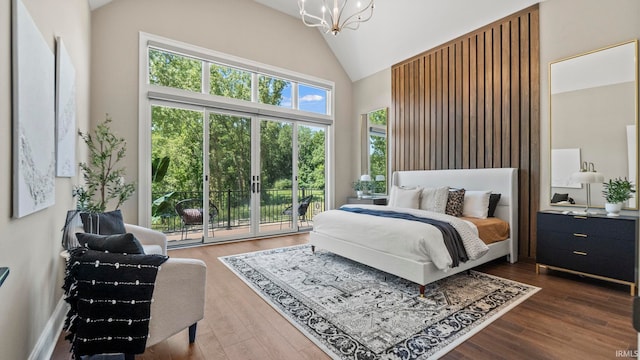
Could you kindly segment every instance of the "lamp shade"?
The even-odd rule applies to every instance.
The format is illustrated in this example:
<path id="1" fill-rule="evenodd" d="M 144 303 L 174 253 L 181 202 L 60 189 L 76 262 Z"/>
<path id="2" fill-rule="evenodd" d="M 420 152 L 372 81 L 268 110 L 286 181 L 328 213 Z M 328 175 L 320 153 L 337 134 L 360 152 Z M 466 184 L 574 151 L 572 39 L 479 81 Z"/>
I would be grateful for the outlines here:
<path id="1" fill-rule="evenodd" d="M 383 175 L 376 175 L 375 180 L 376 181 L 383 181 L 385 180 L 385 176 Z"/>
<path id="2" fill-rule="evenodd" d="M 597 172 L 583 171 L 585 172 L 577 172 L 572 174 L 569 181 L 576 183 L 587 184 L 596 183 L 600 183 L 604 182 L 604 174 Z"/>
<path id="3" fill-rule="evenodd" d="M 361 174 L 360 181 L 371 181 L 371 176 L 367 174 L 363 174 L 362 176 Z"/>

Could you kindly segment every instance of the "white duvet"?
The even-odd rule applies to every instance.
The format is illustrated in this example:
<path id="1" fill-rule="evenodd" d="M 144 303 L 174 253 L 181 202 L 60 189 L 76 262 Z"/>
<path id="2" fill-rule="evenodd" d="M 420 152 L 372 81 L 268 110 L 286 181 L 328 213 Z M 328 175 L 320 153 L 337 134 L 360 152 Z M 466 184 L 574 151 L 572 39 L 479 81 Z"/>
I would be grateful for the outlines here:
<path id="1" fill-rule="evenodd" d="M 438 269 L 445 270 L 451 268 L 452 260 L 450 255 L 445 246 L 442 234 L 436 227 L 422 222 L 354 213 L 340 210 L 328 210 L 313 217 L 313 231 L 345 241 L 351 242 L 383 252 L 421 262 L 432 262 Z M 377 210 L 386 210 L 407 213 L 417 216 L 430 218 L 450 223 L 458 232 L 462 238 L 465 249 L 470 260 L 474 260 L 484 255 L 490 249 L 478 236 L 477 228 L 471 223 L 449 215 L 422 210 L 405 208 L 385 207 L 374 205 L 344 205 L 348 207 L 356 207 Z"/>

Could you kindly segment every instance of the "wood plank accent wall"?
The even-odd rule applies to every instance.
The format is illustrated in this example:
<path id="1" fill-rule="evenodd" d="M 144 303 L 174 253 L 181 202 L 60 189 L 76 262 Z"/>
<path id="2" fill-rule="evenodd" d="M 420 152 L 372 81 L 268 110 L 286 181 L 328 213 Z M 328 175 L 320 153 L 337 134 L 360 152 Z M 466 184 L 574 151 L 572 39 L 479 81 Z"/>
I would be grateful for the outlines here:
<path id="1" fill-rule="evenodd" d="M 392 105 L 390 125 L 391 170 L 406 170 L 515 167 L 519 169 L 519 252 L 521 257 L 535 257 L 535 216 L 539 207 L 540 119 L 539 5 L 535 5 L 447 43 L 392 66 Z"/>

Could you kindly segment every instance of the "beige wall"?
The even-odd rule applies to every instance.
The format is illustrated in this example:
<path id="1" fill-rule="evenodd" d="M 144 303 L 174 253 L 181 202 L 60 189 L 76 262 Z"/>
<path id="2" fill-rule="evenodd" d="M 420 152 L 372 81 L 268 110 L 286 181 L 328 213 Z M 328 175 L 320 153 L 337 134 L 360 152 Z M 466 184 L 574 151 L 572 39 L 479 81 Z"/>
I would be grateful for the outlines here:
<path id="1" fill-rule="evenodd" d="M 67 210 L 73 208 L 71 193 L 72 185 L 77 182 L 77 178 L 56 178 L 56 205 L 20 219 L 11 219 L 11 180 L 12 172 L 11 149 L 11 90 L 10 86 L 11 70 L 10 28 L 11 0 L 2 0 L 0 12 L 0 79 L 0 129 L 0 187 L 3 195 L 0 205 L 0 266 L 9 266 L 11 273 L 0 289 L 0 359 L 27 359 L 34 347 L 62 294 L 61 281 L 64 265 L 60 255 L 60 232 Z M 31 15 L 51 49 L 55 50 L 55 36 L 61 36 L 74 64 L 77 78 L 77 117 L 79 126 L 86 129 L 88 117 L 90 14 L 86 0 L 67 0 L 49 1 L 23 0 Z"/>
<path id="2" fill-rule="evenodd" d="M 92 54 L 91 119 L 93 125 L 103 119 L 105 113 L 109 113 L 114 121 L 113 130 L 127 139 L 128 153 L 125 163 L 128 179 L 136 179 L 138 172 L 138 35 L 140 31 L 158 35 L 269 65 L 299 72 L 335 82 L 335 142 L 336 164 L 335 169 L 336 199 L 343 199 L 350 190 L 352 164 L 349 156 L 343 156 L 352 152 L 353 121 L 351 108 L 352 98 L 351 82 L 324 40 L 317 30 L 300 26 L 300 20 L 283 14 L 249 0 L 139 0 L 135 1 L 117 0 L 93 12 L 92 17 Z M 129 221 L 136 222 L 138 212 L 136 199 L 123 204 L 124 217 Z"/>
<path id="3" fill-rule="evenodd" d="M 390 110 L 391 104 L 391 67 L 376 73 L 353 83 L 353 113 L 351 121 L 354 123 L 354 135 L 350 150 L 352 155 L 350 160 L 353 164 L 349 184 L 361 176 L 361 167 L 362 145 L 361 133 L 363 124 L 360 120 L 360 115 L 386 107 Z M 335 200 L 338 205 L 346 202 L 346 198 L 339 198 Z M 351 188 L 349 195 L 354 195 L 353 191 Z M 389 117 L 393 115 L 389 110 Z"/>
<path id="4" fill-rule="evenodd" d="M 550 62 L 630 40 L 640 38 L 640 22 L 637 17 L 640 12 L 640 1 L 634 0 L 616 0 L 612 1 L 590 0 L 553 0 L 540 3 L 541 75 L 541 168 L 540 178 L 541 182 L 540 201 L 541 209 L 548 209 L 551 196 L 550 189 L 550 155 L 548 66 Z M 583 136 L 582 132 L 591 129 L 587 126 L 576 131 L 577 138 Z M 604 122 L 608 119 L 600 119 Z M 591 196 L 600 196 L 595 194 Z"/>

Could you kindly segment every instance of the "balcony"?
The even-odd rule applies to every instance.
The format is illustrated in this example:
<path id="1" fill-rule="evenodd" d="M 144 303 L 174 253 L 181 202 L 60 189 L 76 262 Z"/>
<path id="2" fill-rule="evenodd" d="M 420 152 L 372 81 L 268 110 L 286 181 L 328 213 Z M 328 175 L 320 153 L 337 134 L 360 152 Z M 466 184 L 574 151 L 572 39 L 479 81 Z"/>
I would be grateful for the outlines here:
<path id="1" fill-rule="evenodd" d="M 251 191 L 227 190 L 226 191 L 210 191 L 210 201 L 218 210 L 210 221 L 208 232 L 208 237 L 222 237 L 226 238 L 239 237 L 250 232 L 250 203 Z M 155 214 L 152 219 L 152 229 L 165 233 L 170 244 L 189 239 L 202 239 L 204 232 L 203 225 L 194 225 L 186 226 L 184 230 L 182 222 L 174 206 L 179 202 L 186 199 L 202 199 L 202 192 L 175 192 L 163 207 L 165 211 Z M 260 196 L 260 214 L 259 225 L 261 234 L 282 230 L 291 229 L 291 215 L 284 214 L 284 210 L 292 204 L 291 190 L 262 189 Z M 325 210 L 325 191 L 321 189 L 299 189 L 298 194 L 298 199 L 313 195 L 312 200 L 304 216 L 298 218 L 300 229 L 308 229 L 312 227 L 312 219 L 314 215 Z M 166 194 L 152 193 L 153 199 L 157 199 Z M 294 222 L 296 219 L 296 212 L 294 212 Z"/>

